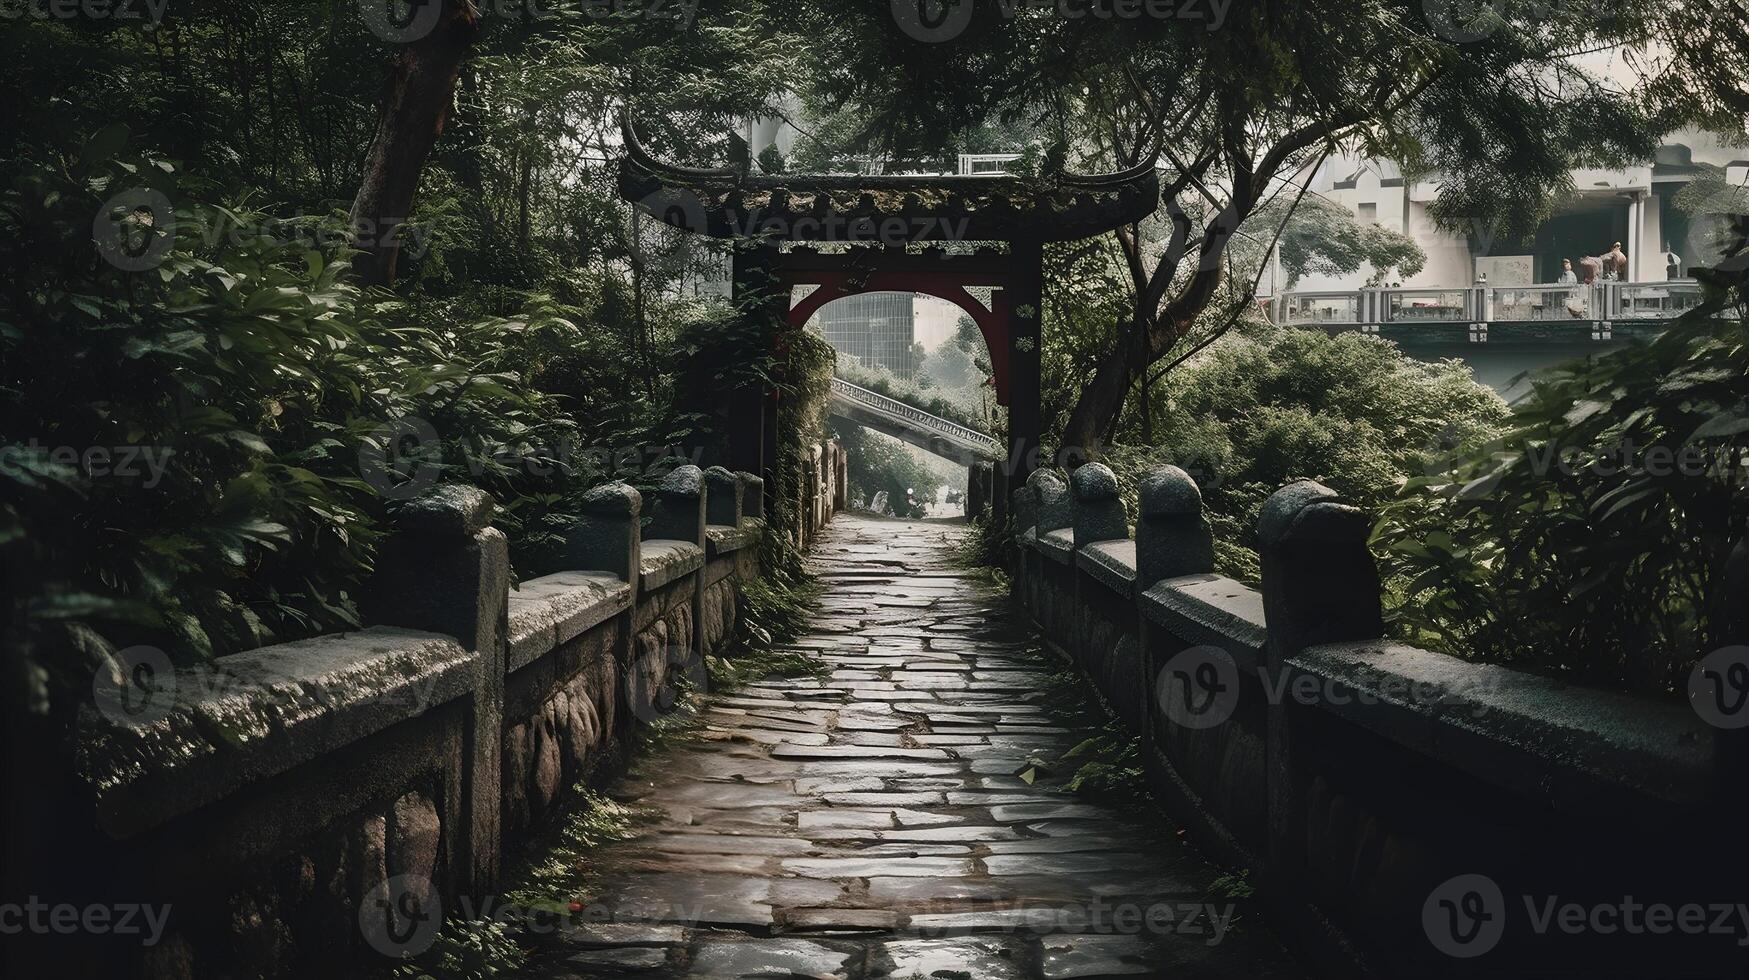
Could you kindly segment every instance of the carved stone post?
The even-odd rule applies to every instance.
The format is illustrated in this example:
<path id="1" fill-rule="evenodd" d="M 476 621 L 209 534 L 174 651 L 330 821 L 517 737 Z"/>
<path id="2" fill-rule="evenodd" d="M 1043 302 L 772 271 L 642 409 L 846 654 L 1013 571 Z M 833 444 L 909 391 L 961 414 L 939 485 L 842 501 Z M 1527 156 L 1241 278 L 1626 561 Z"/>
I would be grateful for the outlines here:
<path id="1" fill-rule="evenodd" d="M 465 892 L 480 894 L 496 885 L 501 857 L 501 746 L 504 697 L 509 571 L 507 539 L 490 525 L 495 507 L 489 495 L 474 487 L 446 486 L 403 504 L 394 515 L 394 531 L 380 550 L 368 614 L 372 622 L 450 635 L 476 654 L 473 694 L 466 731 L 458 813 L 464 867 L 457 869 L 458 887 Z"/>
<path id="2" fill-rule="evenodd" d="M 1306 646 L 1333 642 L 1375 639 L 1383 635 L 1379 574 L 1367 546 L 1370 522 L 1361 510 L 1341 502 L 1334 490 L 1312 481 L 1298 481 L 1276 492 L 1264 503 L 1259 523 L 1263 600 L 1267 632 L 1265 671 L 1274 690 L 1283 690 L 1285 662 Z M 1267 860 L 1274 873 L 1295 878 L 1304 870 L 1303 835 L 1304 766 L 1295 761 L 1297 720 L 1290 704 L 1279 701 L 1269 704 L 1266 767 L 1269 798 Z"/>
<path id="3" fill-rule="evenodd" d="M 1264 503 L 1259 523 L 1263 591 L 1272 668 L 1306 646 L 1339 641 L 1373 639 L 1383 635 L 1379 573 L 1366 544 L 1371 525 L 1366 515 L 1355 507 L 1342 503 L 1334 491 L 1313 481 L 1299 481 L 1276 492 Z"/>
<path id="4" fill-rule="evenodd" d="M 1070 478 L 1072 527 L 1076 549 L 1100 541 L 1129 538 L 1128 525 L 1115 474 L 1103 463 L 1088 463 L 1076 469 Z"/>
<path id="5" fill-rule="evenodd" d="M 679 466 L 666 476 L 656 490 L 651 522 L 643 531 L 643 540 L 674 540 L 695 544 L 702 552 L 706 547 L 706 499 L 704 474 L 696 465 Z M 690 601 L 692 628 L 687 653 L 689 658 L 688 669 L 701 664 L 704 651 L 702 636 L 704 578 L 705 570 L 701 560 L 700 567 L 689 575 L 692 593 Z"/>
<path id="6" fill-rule="evenodd" d="M 1033 471 L 1026 479 L 1027 486 L 1033 490 L 1036 503 L 1036 524 L 1040 539 L 1048 532 L 1073 527 L 1073 507 L 1067 483 L 1058 472 L 1052 469 L 1045 468 Z"/>
<path id="7" fill-rule="evenodd" d="M 1129 542 L 1127 514 L 1115 474 L 1103 463 L 1087 463 L 1076 469 L 1069 478 L 1074 550 L 1070 572 L 1073 587 L 1071 607 L 1060 618 L 1064 634 L 1059 641 L 1078 659 L 1120 719 L 1138 731 L 1145 721 L 1148 680 L 1139 649 L 1139 612 L 1131 581 L 1115 581 L 1111 578 L 1113 549 L 1093 547 L 1102 543 Z"/>
<path id="8" fill-rule="evenodd" d="M 708 524 L 738 527 L 743 513 L 745 488 L 736 474 L 721 466 L 714 466 L 704 471 L 706 490 L 706 512 Z"/>
<path id="9" fill-rule="evenodd" d="M 1140 511 L 1137 523 L 1137 594 L 1143 593 L 1164 579 L 1214 571 L 1214 558 L 1212 530 L 1203 514 L 1203 504 L 1199 487 L 1185 471 L 1176 466 L 1162 465 L 1147 471 L 1140 484 Z"/>
<path id="10" fill-rule="evenodd" d="M 678 467 L 666 476 L 655 491 L 650 523 L 643 529 L 643 540 L 678 540 L 704 547 L 706 520 L 706 502 L 703 471 L 691 464 Z"/>
<path id="11" fill-rule="evenodd" d="M 637 590 L 640 561 L 640 522 L 642 498 L 636 489 L 622 481 L 594 487 L 583 496 L 581 514 L 571 522 L 562 547 L 562 566 L 568 570 L 609 572 L 622 578 Z"/>
<path id="12" fill-rule="evenodd" d="M 743 488 L 742 499 L 742 517 L 763 521 L 766 517 L 764 483 L 763 479 L 753 473 L 742 471 L 735 474 Z"/>
<path id="13" fill-rule="evenodd" d="M 1039 468 L 1026 478 L 1037 502 L 1036 537 L 1032 555 L 1028 556 L 1034 618 L 1061 643 L 1076 609 L 1075 580 L 1072 554 L 1068 556 L 1066 570 L 1059 536 L 1047 544 L 1047 537 L 1058 531 L 1072 529 L 1074 521 L 1073 502 L 1068 484 L 1055 469 Z"/>
<path id="14" fill-rule="evenodd" d="M 1148 470 L 1141 478 L 1139 489 L 1139 512 L 1136 525 L 1136 570 L 1135 593 L 1139 607 L 1149 602 L 1144 597 L 1164 580 L 1214 572 L 1213 535 L 1204 513 L 1200 489 L 1187 472 L 1173 465 L 1159 465 Z M 1184 641 L 1156 624 L 1151 614 L 1138 610 L 1139 655 L 1147 688 L 1142 707 L 1142 729 L 1147 735 L 1144 765 L 1151 781 L 1166 792 L 1174 792 L 1177 779 L 1164 753 L 1174 731 L 1166 713 L 1166 665 L 1187 647 Z"/>

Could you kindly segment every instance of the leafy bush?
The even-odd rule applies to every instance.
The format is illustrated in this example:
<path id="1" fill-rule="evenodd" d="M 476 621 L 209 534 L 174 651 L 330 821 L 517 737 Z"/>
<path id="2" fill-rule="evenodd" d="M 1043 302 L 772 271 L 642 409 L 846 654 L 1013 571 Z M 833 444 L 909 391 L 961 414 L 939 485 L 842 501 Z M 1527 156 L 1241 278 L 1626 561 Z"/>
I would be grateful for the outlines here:
<path id="1" fill-rule="evenodd" d="M 852 423 L 835 423 L 833 427 L 847 452 L 847 476 L 851 498 L 859 497 L 871 504 L 877 494 L 884 491 L 893 514 L 900 517 L 916 518 L 924 516 L 924 505 L 935 502 L 938 479 L 929 467 L 914 457 L 905 444 L 896 439 Z M 908 502 L 906 490 L 914 491 L 916 505 Z"/>
<path id="2" fill-rule="evenodd" d="M 506 501 L 505 528 L 518 532 L 537 492 L 556 500 L 570 476 L 529 464 L 553 462 L 551 448 L 575 440 L 575 427 L 549 397 L 527 386 L 515 370 L 520 342 L 578 329 L 549 305 L 531 301 L 517 318 L 487 317 L 356 289 L 334 228 L 323 219 L 279 219 L 245 209 L 198 205 L 171 163 L 128 151 L 126 131 L 115 126 L 94 136 L 77 155 L 40 155 L 0 195 L 0 245 L 14 286 L 0 294 L 0 411 L 8 420 L 0 460 L 0 561 L 7 595 L 8 675 L 41 710 L 53 685 L 82 686 L 109 658 L 111 641 L 159 646 L 176 658 L 205 657 L 357 624 L 357 589 L 370 571 L 383 519 L 398 490 L 394 467 L 371 467 L 371 449 L 388 452 L 415 429 L 432 436 L 413 456 L 431 481 L 474 482 Z M 136 188 L 178 205 L 148 218 L 115 196 Z"/>
<path id="3" fill-rule="evenodd" d="M 499 920 L 448 920 L 429 949 L 414 961 L 397 967 L 394 974 L 397 980 L 484 980 L 513 975 L 523 967 L 527 957 L 514 938 L 509 924 Z"/>
<path id="4" fill-rule="evenodd" d="M 1013 525 L 1012 521 L 995 521 L 987 511 L 986 514 L 969 519 L 967 532 L 954 540 L 953 555 L 955 562 L 962 567 L 975 570 L 980 569 L 1000 570 L 1005 568 L 1011 559 L 1014 545 Z"/>
<path id="5" fill-rule="evenodd" d="M 1459 361 L 1424 363 L 1410 359 L 1388 342 L 1355 334 L 1330 337 L 1318 331 L 1264 327 L 1228 337 L 1169 375 L 1166 401 L 1155 423 L 1155 446 L 1112 446 L 1104 457 L 1117 473 L 1132 519 L 1136 512 L 1136 478 L 1148 467 L 1162 461 L 1183 467 L 1199 482 L 1216 539 L 1218 564 L 1223 572 L 1246 581 L 1256 579 L 1255 526 L 1262 501 L 1286 483 L 1305 478 L 1320 480 L 1362 507 L 1377 507 L 1393 497 L 1400 480 L 1424 473 L 1427 456 L 1476 435 L 1492 433 L 1508 413 L 1502 399 L 1475 381 Z"/>
<path id="6" fill-rule="evenodd" d="M 1719 634 L 1724 562 L 1749 525 L 1745 456 L 1749 449 L 1749 325 L 1719 314 L 1748 294 L 1739 258 L 1735 280 L 1712 274 L 1713 300 L 1649 343 L 1577 362 L 1540 376 L 1502 437 L 1469 445 L 1430 474 L 1412 478 L 1380 518 L 1373 540 L 1404 587 L 1398 621 L 1407 638 L 1463 657 L 1506 663 L 1602 686 L 1657 693 L 1679 688 L 1696 660 L 1729 639 Z M 1741 244 L 1729 255 L 1746 256 Z"/>

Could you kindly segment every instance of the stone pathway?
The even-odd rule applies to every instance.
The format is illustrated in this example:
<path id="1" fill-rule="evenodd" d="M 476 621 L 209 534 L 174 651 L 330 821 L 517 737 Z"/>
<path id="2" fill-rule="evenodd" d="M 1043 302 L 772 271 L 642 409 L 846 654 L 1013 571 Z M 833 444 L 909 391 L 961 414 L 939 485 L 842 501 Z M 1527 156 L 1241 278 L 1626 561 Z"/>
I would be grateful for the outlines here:
<path id="1" fill-rule="evenodd" d="M 1031 753 L 1052 759 L 1086 736 L 1042 710 L 1040 688 L 1051 664 L 1028 651 L 1025 626 L 992 589 L 949 562 L 953 526 L 842 515 L 818 543 L 812 561 L 826 588 L 810 633 L 794 642 L 833 668 L 824 679 L 771 679 L 710 700 L 704 740 L 680 744 L 646 760 L 612 791 L 615 797 L 657 806 L 668 814 L 642 837 L 598 852 L 606 872 L 589 918 L 538 959 L 533 972 L 551 978 L 928 978 L 940 980 L 1138 976 L 1181 978 L 1286 978 L 1300 975 L 1246 904 L 1210 893 L 1218 873 L 1177 840 L 1163 818 L 1089 804 L 1061 790 L 1062 774 L 1030 784 L 1017 776 Z"/>

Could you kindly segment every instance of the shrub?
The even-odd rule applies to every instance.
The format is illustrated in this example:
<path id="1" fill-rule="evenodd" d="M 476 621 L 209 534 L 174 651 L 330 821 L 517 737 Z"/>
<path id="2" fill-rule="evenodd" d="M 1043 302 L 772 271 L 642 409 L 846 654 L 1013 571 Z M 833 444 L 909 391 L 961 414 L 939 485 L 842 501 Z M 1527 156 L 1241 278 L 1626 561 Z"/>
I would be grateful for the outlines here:
<path id="1" fill-rule="evenodd" d="M 1741 261 L 1735 279 L 1711 275 L 1712 301 L 1652 341 L 1557 369 L 1539 377 L 1502 437 L 1467 445 L 1432 473 L 1410 479 L 1379 521 L 1374 539 L 1404 591 L 1397 622 L 1407 638 L 1457 655 L 1508 664 L 1603 686 L 1659 693 L 1679 688 L 1697 658 L 1732 639 L 1722 635 L 1722 574 L 1727 557 L 1749 525 L 1745 454 L 1749 449 L 1749 326 L 1719 314 L 1746 297 Z"/>
<path id="2" fill-rule="evenodd" d="M 871 504 L 877 494 L 885 490 L 893 514 L 898 517 L 917 518 L 924 516 L 924 505 L 934 503 L 939 480 L 927 465 L 915 458 L 903 442 L 853 423 L 835 423 L 833 427 L 846 450 L 849 491 L 852 498 L 858 497 Z M 908 502 L 906 490 L 915 491 L 915 506 Z"/>
<path id="3" fill-rule="evenodd" d="M 433 481 L 475 482 L 505 500 L 507 528 L 517 528 L 532 493 L 563 490 L 568 477 L 529 467 L 575 431 L 562 412 L 511 369 L 519 339 L 578 328 L 538 302 L 516 318 L 478 317 L 357 290 L 329 222 L 303 217 L 284 222 L 245 209 L 200 205 L 169 162 L 127 151 L 125 130 L 100 132 L 75 155 L 41 153 L 0 195 L 0 247 L 12 286 L 0 293 L 0 408 L 7 444 L 0 448 L 0 570 L 8 599 L 5 628 L 7 678 L 33 709 L 45 709 L 51 687 L 87 685 L 93 669 L 110 663 L 111 642 L 160 646 L 177 659 L 200 658 L 357 624 L 356 591 L 370 571 L 383 519 L 398 490 L 394 466 L 371 468 L 368 456 L 422 424 L 435 438 L 413 455 Z M 116 193 L 143 188 L 178 204 L 172 217 L 115 208 Z M 104 234 L 112 219 L 122 242 L 161 251 L 155 263 L 130 261 Z"/>
<path id="4" fill-rule="evenodd" d="M 1199 482 L 1216 539 L 1218 564 L 1223 572 L 1246 581 L 1256 579 L 1255 528 L 1261 502 L 1286 483 L 1305 478 L 1320 480 L 1362 507 L 1378 507 L 1393 496 L 1401 479 L 1424 472 L 1428 453 L 1482 433 L 1492 433 L 1508 412 L 1498 395 L 1474 381 L 1460 361 L 1425 363 L 1410 359 L 1388 342 L 1355 334 L 1331 337 L 1317 331 L 1264 327 L 1228 337 L 1168 376 L 1167 397 L 1155 424 L 1154 446 L 1114 446 L 1104 457 L 1117 473 L 1132 518 L 1136 512 L 1136 476 L 1149 466 L 1164 461 L 1183 467 Z"/>

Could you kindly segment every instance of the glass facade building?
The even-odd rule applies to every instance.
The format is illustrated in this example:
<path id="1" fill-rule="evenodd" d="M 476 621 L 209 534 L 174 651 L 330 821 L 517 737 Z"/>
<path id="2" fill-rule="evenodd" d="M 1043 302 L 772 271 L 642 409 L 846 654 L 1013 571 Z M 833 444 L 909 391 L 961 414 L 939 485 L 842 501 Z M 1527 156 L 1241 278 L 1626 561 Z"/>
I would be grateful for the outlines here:
<path id="1" fill-rule="evenodd" d="M 874 292 L 838 299 L 824 306 L 816 316 L 823 338 L 838 352 L 856 357 L 865 365 L 880 366 L 903 378 L 912 378 L 915 368 L 912 350 L 915 331 L 913 294 L 906 292 Z"/>

